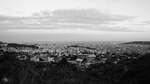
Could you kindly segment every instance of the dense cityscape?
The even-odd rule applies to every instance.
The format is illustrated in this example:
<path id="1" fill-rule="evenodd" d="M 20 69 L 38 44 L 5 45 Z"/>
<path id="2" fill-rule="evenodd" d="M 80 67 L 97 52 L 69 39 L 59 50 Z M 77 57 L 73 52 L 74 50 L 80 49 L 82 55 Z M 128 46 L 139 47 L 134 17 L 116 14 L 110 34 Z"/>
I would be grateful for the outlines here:
<path id="1" fill-rule="evenodd" d="M 112 62 L 112 63 L 116 64 L 121 61 L 131 59 L 135 59 L 146 53 L 149 53 L 148 47 L 144 45 L 136 44 L 130 45 L 132 44 L 126 45 L 128 44 L 105 44 L 100 46 L 92 45 L 90 47 L 90 43 L 85 43 L 85 46 L 79 46 L 82 45 L 78 43 L 74 44 L 73 43 L 68 45 L 63 44 L 59 44 L 62 46 L 60 46 L 56 44 L 47 45 L 49 44 L 37 45 L 29 45 L 17 44 L 1 43 L 1 55 L 3 55 L 2 51 L 3 52 L 14 52 L 18 60 L 28 60 L 36 62 L 50 62 L 48 63 L 54 62 L 58 62 L 63 58 L 64 58 L 68 61 L 67 62 L 79 65 L 87 66 L 91 64 L 100 63 Z M 95 46 L 97 47 L 94 47 Z"/>
<path id="2" fill-rule="evenodd" d="M 81 76 L 82 82 L 80 79 L 80 81 L 74 78 L 74 75 L 68 78 L 67 73 L 75 74 L 84 73 L 93 74 L 95 73 L 96 78 L 100 79 L 100 80 L 88 80 L 90 84 L 90 81 L 93 83 L 93 81 L 95 81 L 95 83 L 94 84 L 102 83 L 103 84 L 113 84 L 120 83 L 122 79 L 119 79 L 125 75 L 122 74 L 125 74 L 131 70 L 132 72 L 133 64 L 138 67 L 138 63 L 137 65 L 133 62 L 137 60 L 138 60 L 145 56 L 149 56 L 150 50 L 150 45 L 145 43 L 149 43 L 147 42 L 96 42 L 68 42 L 64 43 L 59 42 L 51 43 L 39 43 L 35 44 L 29 43 L 25 44 L 13 43 L 0 42 L 0 55 L 1 65 L 2 65 L 0 69 L 2 71 L 6 69 L 2 67 L 6 65 L 4 61 L 4 64 L 2 63 L 4 60 L 9 63 L 9 61 L 14 59 L 21 64 L 20 66 L 22 67 L 26 70 L 26 67 L 23 67 L 22 64 L 23 61 L 26 64 L 23 66 L 29 66 L 31 62 L 32 67 L 31 65 L 30 69 L 32 70 L 33 66 L 39 66 L 41 70 L 42 69 L 41 73 L 45 73 L 47 70 L 47 74 L 55 73 L 52 71 L 54 70 L 48 70 L 49 67 L 54 65 L 55 67 L 56 68 L 52 67 L 50 68 L 55 70 L 55 68 L 59 70 L 60 66 L 63 70 L 64 67 L 64 71 L 61 72 L 57 71 L 60 73 L 64 73 L 63 77 L 64 76 L 62 80 L 63 80 L 61 84 L 67 84 L 65 83 L 72 84 L 85 84 L 86 81 L 87 83 L 87 79 L 82 79 L 82 77 Z M 5 74 L 1 73 L 1 83 L 18 84 L 27 84 L 25 83 L 15 83 L 17 82 L 12 83 L 8 77 L 7 78 Z M 54 80 L 55 79 L 49 79 L 52 81 L 49 83 L 45 83 L 46 81 L 41 84 L 58 84 L 60 83 L 55 80 L 59 80 L 62 78 L 58 79 Z M 136 80 L 126 81 L 125 84 L 136 84 L 133 82 L 137 82 L 140 80 Z M 74 67 L 78 72 L 72 72 L 72 70 L 68 70 L 68 69 Z M 105 73 L 106 78 L 108 74 L 108 79 L 103 79 Z M 34 84 L 36 84 L 35 81 L 33 83 L 31 82 L 28 83 Z M 111 75 L 116 77 L 110 78 Z M 54 78 L 57 77 L 57 75 L 54 75 Z M 114 72 L 113 71 L 114 70 L 118 72 L 118 73 Z M 30 73 L 27 72 L 23 72 L 28 74 Z M 112 69 L 112 72 L 110 71 L 108 70 Z M 35 75 L 36 74 L 32 73 L 30 74 Z M 30 79 L 35 80 L 31 77 Z M 119 73 L 120 75 L 115 75 Z M 26 78 L 25 76 L 24 81 Z M 64 81 L 67 80 L 66 82 Z M 108 72 L 107 72 L 107 68 Z"/>

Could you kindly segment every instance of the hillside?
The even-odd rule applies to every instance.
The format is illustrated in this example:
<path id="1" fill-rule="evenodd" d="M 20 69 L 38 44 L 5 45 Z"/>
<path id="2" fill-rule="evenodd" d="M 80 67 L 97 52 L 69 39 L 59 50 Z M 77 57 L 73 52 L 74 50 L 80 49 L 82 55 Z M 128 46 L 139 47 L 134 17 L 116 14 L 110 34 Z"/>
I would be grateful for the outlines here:
<path id="1" fill-rule="evenodd" d="M 130 42 L 122 43 L 123 44 L 135 44 L 146 45 L 150 45 L 150 41 L 134 41 Z"/>
<path id="2" fill-rule="evenodd" d="M 8 43 L 0 41 L 0 44 L 7 44 L 7 47 L 16 47 L 23 48 L 23 47 L 36 48 L 37 50 L 38 46 L 34 45 L 23 44 L 15 43 Z"/>

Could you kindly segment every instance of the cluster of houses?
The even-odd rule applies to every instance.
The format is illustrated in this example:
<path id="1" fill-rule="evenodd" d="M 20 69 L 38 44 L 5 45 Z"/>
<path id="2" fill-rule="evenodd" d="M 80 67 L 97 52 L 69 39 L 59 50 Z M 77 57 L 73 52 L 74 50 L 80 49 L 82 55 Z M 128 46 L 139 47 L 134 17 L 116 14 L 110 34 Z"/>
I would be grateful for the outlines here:
<path id="1" fill-rule="evenodd" d="M 18 54 L 17 59 L 22 60 L 28 60 L 36 62 L 47 62 L 52 63 L 56 62 L 56 63 L 60 61 L 64 58 L 68 61 L 67 62 L 74 64 L 83 64 L 87 63 L 90 64 L 96 62 L 96 55 L 94 54 L 85 54 L 73 55 L 67 56 L 63 55 L 61 56 L 57 56 L 51 55 L 47 53 L 43 54 L 36 54 L 32 55 Z"/>
<path id="2" fill-rule="evenodd" d="M 27 60 L 37 62 L 44 62 L 55 63 L 60 61 L 64 58 L 70 63 L 79 65 L 80 66 L 87 66 L 91 64 L 100 63 L 104 63 L 108 62 L 108 61 L 113 63 L 116 64 L 121 60 L 127 59 L 131 59 L 132 57 L 126 55 L 121 54 L 124 53 L 122 52 L 129 50 L 127 49 L 132 49 L 129 47 L 122 47 L 106 48 L 100 48 L 101 50 L 96 49 L 87 47 L 73 46 L 66 47 L 62 48 L 45 48 L 21 47 L 8 47 L 7 44 L 1 43 L 0 46 L 0 55 L 4 54 L 1 51 L 15 52 L 19 54 L 16 54 L 16 58 L 20 60 Z M 135 57 L 133 57 L 133 58 L 137 58 Z"/>

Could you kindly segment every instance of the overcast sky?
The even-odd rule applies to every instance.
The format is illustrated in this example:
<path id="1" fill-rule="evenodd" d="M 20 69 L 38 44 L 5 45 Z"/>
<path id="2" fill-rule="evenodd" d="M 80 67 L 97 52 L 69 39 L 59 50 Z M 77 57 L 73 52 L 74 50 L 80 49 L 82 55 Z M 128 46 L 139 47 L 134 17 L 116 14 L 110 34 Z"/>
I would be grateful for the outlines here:
<path id="1" fill-rule="evenodd" d="M 0 40 L 3 41 L 11 42 L 26 41 L 26 42 L 31 41 L 122 41 L 145 40 L 150 40 L 150 5 L 150 0 L 0 0 Z"/>

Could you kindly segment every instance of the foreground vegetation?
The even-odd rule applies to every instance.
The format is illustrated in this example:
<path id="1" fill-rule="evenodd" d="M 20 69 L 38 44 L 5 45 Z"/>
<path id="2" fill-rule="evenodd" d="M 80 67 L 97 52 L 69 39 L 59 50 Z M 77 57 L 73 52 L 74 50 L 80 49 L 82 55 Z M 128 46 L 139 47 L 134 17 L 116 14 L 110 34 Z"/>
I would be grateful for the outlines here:
<path id="1" fill-rule="evenodd" d="M 43 62 L 39 62 L 23 61 L 17 60 L 15 56 L 13 56 L 13 53 L 9 53 L 7 52 L 2 56 L 0 56 L 0 84 L 146 84 L 150 83 L 150 54 L 148 53 L 144 55 L 137 59 L 127 60 L 122 61 L 117 64 L 110 63 L 108 62 L 104 64 L 94 64 L 89 67 L 85 69 L 81 69 L 72 64 L 69 64 L 64 57 L 59 63 L 51 63 L 53 64 Z"/>

